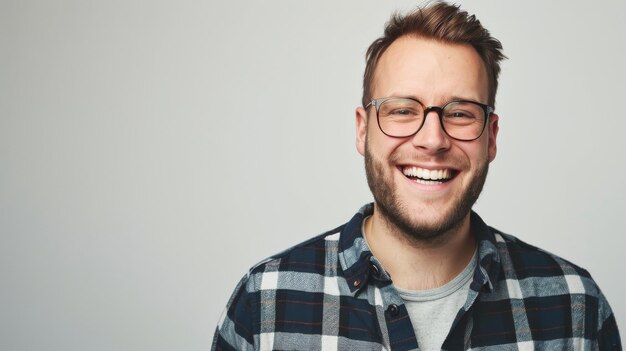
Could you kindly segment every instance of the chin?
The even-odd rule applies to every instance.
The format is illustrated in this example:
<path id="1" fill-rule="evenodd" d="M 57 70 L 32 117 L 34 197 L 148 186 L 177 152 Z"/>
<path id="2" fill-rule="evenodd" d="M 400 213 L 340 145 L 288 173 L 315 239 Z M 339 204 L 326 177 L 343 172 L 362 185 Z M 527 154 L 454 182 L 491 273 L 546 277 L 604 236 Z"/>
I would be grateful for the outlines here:
<path id="1" fill-rule="evenodd" d="M 395 229 L 403 235 L 414 241 L 425 242 L 432 242 L 437 241 L 448 236 L 447 234 L 462 226 L 464 219 L 468 216 L 471 206 L 468 208 L 459 204 L 447 209 L 437 210 L 433 207 L 426 209 L 410 209 L 411 206 L 403 206 L 398 203 L 390 204 L 375 199 L 376 207 L 384 219 L 388 226 Z"/>
<path id="2" fill-rule="evenodd" d="M 411 240 L 422 242 L 430 242 L 442 240 L 462 225 L 464 220 L 469 214 L 473 205 L 481 193 L 488 171 L 488 160 L 478 166 L 467 182 L 463 182 L 459 179 L 454 180 L 455 191 L 447 193 L 444 197 L 435 199 L 413 198 L 420 196 L 418 192 L 409 195 L 410 191 L 398 185 L 406 179 L 394 178 L 394 173 L 386 173 L 387 168 L 382 162 L 375 160 L 366 148 L 365 165 L 368 184 L 375 200 L 375 208 L 379 213 L 390 229 L 396 231 Z"/>

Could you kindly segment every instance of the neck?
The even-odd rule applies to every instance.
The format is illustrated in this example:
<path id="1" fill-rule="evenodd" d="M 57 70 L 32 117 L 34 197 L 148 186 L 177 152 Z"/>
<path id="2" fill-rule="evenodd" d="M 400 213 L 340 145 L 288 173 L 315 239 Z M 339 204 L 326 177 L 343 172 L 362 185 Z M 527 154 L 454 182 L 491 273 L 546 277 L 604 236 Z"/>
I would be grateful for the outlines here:
<path id="1" fill-rule="evenodd" d="M 366 220 L 364 227 L 364 235 L 373 254 L 381 263 L 386 271 L 391 275 L 394 285 L 400 288 L 412 290 L 424 290 L 437 288 L 452 280 L 464 269 L 472 258 L 476 248 L 476 242 L 470 231 L 470 217 L 469 213 L 455 226 L 446 232 L 442 232 L 436 240 L 421 240 L 401 231 L 381 215 L 380 211 L 375 210 L 373 215 Z"/>

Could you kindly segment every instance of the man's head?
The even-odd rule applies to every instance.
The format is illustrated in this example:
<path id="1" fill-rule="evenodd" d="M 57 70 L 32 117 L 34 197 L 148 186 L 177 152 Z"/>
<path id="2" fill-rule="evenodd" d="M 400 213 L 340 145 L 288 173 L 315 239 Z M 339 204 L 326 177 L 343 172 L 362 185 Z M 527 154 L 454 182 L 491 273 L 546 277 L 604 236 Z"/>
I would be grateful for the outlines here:
<path id="1" fill-rule="evenodd" d="M 385 27 L 384 35 L 373 42 L 367 50 L 366 59 L 366 67 L 364 75 L 362 103 L 364 107 L 372 98 L 372 87 L 375 83 L 375 70 L 382 55 L 393 42 L 401 37 L 408 36 L 424 38 L 450 44 L 467 44 L 473 47 L 484 62 L 489 83 L 489 96 L 487 102 L 490 106 L 495 106 L 495 100 L 498 84 L 498 78 L 500 71 L 500 61 L 505 58 L 501 43 L 490 35 L 489 31 L 484 28 L 474 15 L 470 15 L 456 6 L 443 3 L 433 3 L 432 5 L 419 9 L 405 16 L 397 14 L 392 17 Z"/>
<path id="2" fill-rule="evenodd" d="M 375 199 L 375 208 L 388 224 L 421 241 L 432 241 L 459 225 L 465 219 L 481 191 L 487 174 L 488 164 L 495 158 L 498 118 L 487 105 L 493 106 L 500 61 L 503 57 L 500 43 L 489 35 L 476 19 L 454 6 L 438 3 L 403 17 L 395 15 L 385 30 L 385 36 L 375 41 L 368 51 L 366 71 L 364 81 L 363 107 L 357 108 L 357 149 L 365 158 L 368 183 Z M 469 101 L 474 115 L 472 124 L 480 126 L 468 132 L 459 133 L 453 130 L 471 112 L 466 107 L 450 108 L 450 101 Z M 412 99 L 411 107 L 394 108 L 392 117 L 382 110 L 381 102 L 390 97 Z M 420 123 L 406 122 L 416 126 L 406 134 L 398 135 L 396 131 L 409 128 L 403 122 L 419 115 L 421 110 Z M 393 119 L 394 130 L 386 129 L 389 119 Z M 442 110 L 430 106 L 446 107 Z"/>

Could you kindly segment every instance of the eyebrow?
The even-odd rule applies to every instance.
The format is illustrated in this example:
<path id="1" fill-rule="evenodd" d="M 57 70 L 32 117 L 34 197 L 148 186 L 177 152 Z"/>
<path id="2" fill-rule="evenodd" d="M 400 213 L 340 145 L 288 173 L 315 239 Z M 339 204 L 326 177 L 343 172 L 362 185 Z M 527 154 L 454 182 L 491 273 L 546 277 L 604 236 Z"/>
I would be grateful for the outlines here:
<path id="1" fill-rule="evenodd" d="M 463 97 L 455 95 L 452 95 L 443 100 L 446 101 L 442 104 L 444 104 L 455 101 L 468 101 L 477 103 L 482 104 L 487 104 L 472 98 Z M 423 104 L 423 101 L 416 96 L 410 95 L 391 95 L 392 97 L 405 98 L 416 100 Z"/>
<path id="2" fill-rule="evenodd" d="M 460 100 L 476 102 L 480 103 L 480 102 L 474 99 L 470 98 L 463 97 L 457 96 L 452 96 L 446 101 L 456 101 Z"/>

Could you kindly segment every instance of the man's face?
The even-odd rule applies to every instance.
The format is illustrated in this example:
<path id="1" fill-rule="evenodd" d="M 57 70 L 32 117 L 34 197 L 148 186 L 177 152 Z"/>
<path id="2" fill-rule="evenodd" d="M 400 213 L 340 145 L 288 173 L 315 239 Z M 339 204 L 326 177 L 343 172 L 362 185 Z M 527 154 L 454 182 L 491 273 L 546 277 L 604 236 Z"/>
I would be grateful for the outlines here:
<path id="1" fill-rule="evenodd" d="M 495 158 L 498 127 L 498 115 L 492 115 L 481 138 L 473 141 L 459 141 L 451 138 L 445 134 L 436 113 L 429 113 L 420 131 L 412 137 L 395 138 L 384 135 L 378 127 L 375 108 L 370 106 L 367 111 L 360 107 L 356 110 L 357 134 L 357 149 L 365 158 L 368 183 L 375 199 L 375 209 L 392 225 L 418 239 L 434 239 L 459 224 L 466 217 L 481 191 L 485 180 L 489 163 Z M 411 37 L 402 37 L 391 44 L 380 59 L 375 73 L 372 92 L 374 98 L 395 97 L 411 97 L 420 101 L 426 106 L 442 106 L 451 100 L 469 100 L 484 103 L 488 101 L 488 88 L 487 75 L 482 60 L 471 46 L 441 43 L 430 40 Z M 445 178 L 436 181 L 432 178 Z"/>

